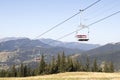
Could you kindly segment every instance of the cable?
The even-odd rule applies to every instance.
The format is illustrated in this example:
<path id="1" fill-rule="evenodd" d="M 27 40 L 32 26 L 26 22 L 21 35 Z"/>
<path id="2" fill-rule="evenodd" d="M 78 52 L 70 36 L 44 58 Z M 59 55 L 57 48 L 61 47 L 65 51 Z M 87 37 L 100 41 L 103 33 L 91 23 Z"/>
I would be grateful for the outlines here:
<path id="1" fill-rule="evenodd" d="M 79 12 L 75 14 L 63 21 L 49 29 L 38 36 L 35 38 L 38 38 L 52 30 L 56 28 L 66 22 L 79 14 L 80 14 L 81 10 Z M 84 11 L 88 9 L 100 1 L 102 0 L 97 0 L 97 1 L 88 6 L 81 11 Z"/>
<path id="2" fill-rule="evenodd" d="M 77 15 L 81 13 L 79 12 L 77 13 L 63 21 L 51 28 L 40 35 L 35 38 L 37 38 L 47 33 L 57 27 L 69 20 L 76 16 Z"/>
<path id="3" fill-rule="evenodd" d="M 88 25 L 89 26 L 91 26 L 95 24 L 104 20 L 117 14 L 120 13 L 120 11 L 116 12 L 110 15 L 98 20 L 99 21 L 96 21 Z"/>
<path id="4" fill-rule="evenodd" d="M 95 24 L 104 20 L 117 14 L 120 13 L 120 11 L 116 12 L 110 15 L 96 21 L 88 25 L 88 27 L 89 27 Z M 85 28 L 81 28 L 79 29 L 74 31 L 63 36 L 55 40 L 58 40 L 63 39 L 63 38 L 68 36 L 76 32 L 77 31 L 79 31 Z M 48 43 L 46 44 L 52 43 L 52 41 Z"/>
<path id="5" fill-rule="evenodd" d="M 80 28 L 80 29 L 72 32 L 61 37 L 56 40 L 60 40 L 61 39 L 74 33 L 77 31 L 79 31 L 83 28 Z"/>
<path id="6" fill-rule="evenodd" d="M 101 1 L 102 0 L 99 0 L 93 3 L 87 7 L 82 10 L 84 11 L 91 7 L 97 3 Z"/>
<path id="7" fill-rule="evenodd" d="M 111 1 L 112 4 L 110 6 L 105 6 L 108 5 L 108 3 L 103 5 L 103 4 L 99 5 L 100 7 L 99 9 L 96 9 L 100 11 L 95 12 L 95 13 L 91 13 L 92 15 L 91 17 L 88 17 L 88 20 L 87 21 L 94 20 L 97 19 L 98 17 L 101 17 L 99 15 L 101 15 L 101 14 L 103 15 L 103 14 L 105 14 L 106 12 L 112 11 L 112 10 L 115 10 L 116 7 L 117 7 L 118 4 L 118 2 L 115 2 L 114 0 L 113 1 Z M 102 9 L 103 9 L 103 10 Z M 90 14 L 90 13 L 89 14 Z"/>

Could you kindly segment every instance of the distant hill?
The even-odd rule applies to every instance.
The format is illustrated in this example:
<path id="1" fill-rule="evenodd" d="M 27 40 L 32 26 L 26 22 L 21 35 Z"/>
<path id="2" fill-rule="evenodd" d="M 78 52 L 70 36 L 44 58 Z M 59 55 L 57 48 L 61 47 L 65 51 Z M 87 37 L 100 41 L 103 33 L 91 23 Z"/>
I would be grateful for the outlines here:
<path id="1" fill-rule="evenodd" d="M 120 43 L 110 43 L 108 44 L 107 44 L 103 46 L 90 50 L 85 52 L 86 53 L 89 55 L 94 55 L 95 54 L 99 55 L 104 54 L 114 53 L 115 52 L 120 51 Z"/>
<path id="2" fill-rule="evenodd" d="M 98 44 L 88 44 L 76 42 L 63 42 L 55 40 L 49 39 L 40 39 L 40 41 L 46 44 L 48 44 L 55 47 L 63 47 L 73 49 L 80 49 L 85 51 L 88 50 L 93 49 L 101 46 Z"/>
<path id="3" fill-rule="evenodd" d="M 95 57 L 97 59 L 99 63 L 102 63 L 102 61 L 107 61 L 108 62 L 112 61 L 114 63 L 115 67 L 115 68 L 120 70 L 120 43 L 111 43 L 107 44 L 103 46 L 97 48 L 84 52 L 83 53 L 76 56 L 75 58 L 78 58 L 78 60 L 81 59 L 85 61 L 87 55 L 89 57 L 92 62 Z"/>
<path id="4" fill-rule="evenodd" d="M 83 50 L 77 49 L 75 49 L 67 48 L 63 46 L 64 47 L 57 46 L 55 47 L 48 44 L 46 44 L 42 42 L 39 40 L 32 40 L 28 38 L 22 38 L 18 39 L 12 39 L 8 40 L 8 39 L 4 41 L 0 42 L 0 49 L 1 53 L 3 51 L 9 51 L 7 52 L 12 51 L 18 50 L 18 49 L 23 51 L 27 51 L 35 49 L 40 49 L 41 53 L 45 53 L 43 52 L 45 48 L 46 52 L 48 52 L 52 54 L 56 52 L 59 53 L 59 51 L 65 51 L 67 55 L 68 54 L 72 54 L 78 52 L 83 52 Z"/>
<path id="5" fill-rule="evenodd" d="M 0 39 L 0 42 L 3 42 L 11 40 L 24 39 L 24 37 L 8 37 Z"/>
<path id="6" fill-rule="evenodd" d="M 46 47 L 47 48 L 51 46 L 48 45 L 43 43 L 38 40 L 31 40 L 27 38 L 23 38 L 25 39 L 15 39 L 4 41 L 3 40 L 0 44 L 0 51 L 13 51 L 17 49 L 22 49 L 26 50 L 29 49 L 33 49 L 35 47 L 40 46 L 38 47 L 42 46 L 40 47 Z"/>
<path id="7" fill-rule="evenodd" d="M 57 56 L 58 52 L 60 54 L 64 52 L 67 55 L 72 55 L 74 54 L 83 52 L 83 50 L 77 49 L 73 49 L 62 47 L 54 47 L 44 43 L 39 40 L 32 40 L 28 38 L 8 38 L 10 39 L 6 38 L 8 39 L 2 39 L 0 43 L 0 65 L 4 65 L 5 64 L 9 65 L 16 64 L 20 64 L 21 62 L 26 63 L 32 63 L 30 64 L 34 63 L 34 64 L 36 63 L 36 59 L 39 58 L 40 58 L 41 54 L 44 54 L 45 56 L 46 61 L 50 61 L 50 60 L 54 54 L 54 56 Z"/>

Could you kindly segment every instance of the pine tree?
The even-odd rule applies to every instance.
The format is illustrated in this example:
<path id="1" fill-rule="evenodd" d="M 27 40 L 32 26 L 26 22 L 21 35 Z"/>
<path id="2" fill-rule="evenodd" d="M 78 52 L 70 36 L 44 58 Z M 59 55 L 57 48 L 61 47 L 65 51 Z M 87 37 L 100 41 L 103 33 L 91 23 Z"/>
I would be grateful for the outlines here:
<path id="1" fill-rule="evenodd" d="M 35 69 L 31 69 L 30 72 L 30 76 L 36 76 L 35 71 Z"/>
<path id="2" fill-rule="evenodd" d="M 17 69 L 16 71 L 15 65 L 13 65 L 10 72 L 11 72 L 11 77 L 16 77 L 17 75 Z"/>
<path id="3" fill-rule="evenodd" d="M 66 68 L 65 60 L 65 56 L 64 51 L 63 53 L 60 60 L 60 72 L 65 72 Z"/>
<path id="4" fill-rule="evenodd" d="M 5 76 L 6 77 L 11 77 L 11 74 L 9 70 L 7 70 Z"/>
<path id="5" fill-rule="evenodd" d="M 2 77 L 2 70 L 0 70 L 0 77 Z"/>
<path id="6" fill-rule="evenodd" d="M 84 67 L 81 60 L 80 59 L 79 64 L 80 66 L 79 71 L 84 71 Z"/>
<path id="7" fill-rule="evenodd" d="M 51 63 L 47 63 L 49 64 L 46 64 L 45 70 L 45 74 L 50 74 L 51 72 Z"/>
<path id="8" fill-rule="evenodd" d="M 28 75 L 28 69 L 26 64 L 25 66 L 23 66 L 24 71 L 23 69 L 24 73 L 23 71 L 24 75 L 22 76 L 27 77 Z"/>
<path id="9" fill-rule="evenodd" d="M 92 71 L 95 72 L 99 71 L 98 70 L 97 60 L 95 59 L 94 59 Z"/>
<path id="10" fill-rule="evenodd" d="M 61 59 L 60 54 L 58 54 L 56 62 L 57 70 L 57 72 L 60 72 L 60 67 Z"/>
<path id="11" fill-rule="evenodd" d="M 80 64 L 78 60 L 73 60 L 73 71 L 80 71 Z"/>
<path id="12" fill-rule="evenodd" d="M 38 67 L 33 70 L 35 76 L 38 75 L 39 75 L 39 67 L 37 66 Z"/>
<path id="13" fill-rule="evenodd" d="M 50 68 L 50 72 L 51 74 L 59 72 L 56 70 L 58 70 L 56 64 L 54 56 L 53 55 Z"/>
<path id="14" fill-rule="evenodd" d="M 104 72 L 109 72 L 109 70 L 107 62 L 105 62 L 104 65 L 103 69 L 104 67 Z"/>
<path id="15" fill-rule="evenodd" d="M 44 60 L 44 55 L 42 54 L 39 66 L 38 70 L 38 74 L 44 74 L 45 70 L 46 64 Z"/>
<path id="16" fill-rule="evenodd" d="M 67 72 L 73 71 L 73 60 L 69 57 L 67 57 L 67 61 L 66 65 L 67 63 L 66 67 L 66 71 L 69 71 Z"/>
<path id="17" fill-rule="evenodd" d="M 27 74 L 26 72 L 27 76 L 33 76 L 32 73 L 32 71 L 30 67 L 28 65 L 27 68 Z"/>
<path id="18" fill-rule="evenodd" d="M 24 67 L 22 62 L 20 66 L 18 69 L 17 73 L 17 77 L 24 77 Z"/>
<path id="19" fill-rule="evenodd" d="M 5 70 L 1 70 L 0 73 L 0 77 L 5 77 L 6 75 L 5 76 L 6 72 Z"/>
<path id="20" fill-rule="evenodd" d="M 86 72 L 90 71 L 90 64 L 88 56 L 86 59 L 86 65 L 85 69 L 86 67 L 85 71 L 88 71 Z M 96 67 L 96 64 L 95 65 Z"/>
<path id="21" fill-rule="evenodd" d="M 112 62 L 110 62 L 109 67 L 109 72 L 114 72 L 114 66 Z"/>

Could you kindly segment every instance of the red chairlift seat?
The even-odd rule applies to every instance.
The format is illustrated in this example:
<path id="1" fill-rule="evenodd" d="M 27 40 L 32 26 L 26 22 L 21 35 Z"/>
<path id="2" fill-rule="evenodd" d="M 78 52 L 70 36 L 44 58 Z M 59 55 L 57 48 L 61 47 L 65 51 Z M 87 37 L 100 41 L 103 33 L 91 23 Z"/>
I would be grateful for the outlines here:
<path id="1" fill-rule="evenodd" d="M 88 35 L 76 35 L 76 36 L 78 39 L 78 41 L 88 41 L 89 40 L 87 36 Z"/>
<path id="2" fill-rule="evenodd" d="M 36 61 L 40 61 L 40 58 L 36 58 Z"/>

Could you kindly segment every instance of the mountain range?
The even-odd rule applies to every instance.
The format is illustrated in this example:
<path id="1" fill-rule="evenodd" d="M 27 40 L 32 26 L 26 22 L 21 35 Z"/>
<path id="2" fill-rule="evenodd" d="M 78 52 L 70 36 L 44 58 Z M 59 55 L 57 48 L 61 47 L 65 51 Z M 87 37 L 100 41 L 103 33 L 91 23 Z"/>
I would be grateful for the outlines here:
<path id="1" fill-rule="evenodd" d="M 120 42 L 116 43 L 109 43 L 105 45 L 102 46 L 98 44 L 87 44 L 76 42 L 63 42 L 55 40 L 49 39 L 37 39 L 35 40 L 27 38 L 5 38 L 0 40 L 0 66 L 4 66 L 2 67 L 4 68 L 9 67 L 11 65 L 16 64 L 16 65 L 21 63 L 27 63 L 27 64 L 31 63 L 33 65 L 37 64 L 39 61 L 39 59 L 42 53 L 43 55 L 44 53 L 46 61 L 50 61 L 52 57 L 53 56 L 57 56 L 58 52 L 60 54 L 64 52 L 66 55 L 67 56 L 71 56 L 76 59 L 81 60 L 85 62 L 86 61 L 86 57 L 89 57 L 91 62 L 95 58 L 97 58 L 97 60 L 99 63 L 99 64 L 103 62 L 103 61 L 112 62 L 114 63 L 115 67 L 116 70 L 120 70 Z M 38 58 L 38 62 L 37 60 Z M 1 67 L 0 68 L 1 70 Z"/>
<path id="2" fill-rule="evenodd" d="M 48 44 L 43 43 L 42 41 L 38 39 L 34 40 L 27 38 L 4 38 L 6 39 L 1 39 L 0 42 L 0 65 L 8 64 L 6 65 L 20 64 L 21 62 L 24 63 L 36 63 L 36 59 L 40 58 L 41 54 L 43 54 L 47 57 L 45 57 L 47 61 L 51 61 L 50 60 L 54 54 L 54 56 L 57 56 L 58 52 L 60 54 L 64 52 L 66 56 L 68 55 L 72 55 L 74 54 L 83 52 L 85 50 L 78 49 L 76 48 L 72 49 L 74 48 L 69 48 L 62 46 L 52 46 Z"/>

